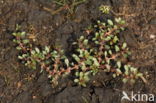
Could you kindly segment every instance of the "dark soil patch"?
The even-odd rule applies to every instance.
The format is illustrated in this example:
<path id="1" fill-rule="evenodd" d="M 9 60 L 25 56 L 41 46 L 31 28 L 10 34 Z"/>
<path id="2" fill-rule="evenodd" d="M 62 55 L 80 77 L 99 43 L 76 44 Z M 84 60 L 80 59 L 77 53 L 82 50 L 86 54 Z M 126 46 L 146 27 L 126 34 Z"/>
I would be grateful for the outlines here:
<path id="1" fill-rule="evenodd" d="M 85 3 L 76 6 L 75 11 L 72 15 L 68 16 L 66 9 L 57 14 L 53 16 L 50 12 L 43 9 L 45 7 L 54 10 L 56 9 L 55 5 L 49 0 L 1 0 L 0 3 L 0 103 L 121 103 L 121 95 L 123 90 L 128 92 L 132 91 L 136 92 L 141 91 L 141 93 L 152 93 L 156 95 L 156 28 L 156 0 L 89 0 Z M 111 6 L 116 13 L 117 13 L 127 21 L 127 30 L 121 34 L 122 40 L 126 41 L 132 52 L 132 56 L 130 60 L 134 66 L 138 67 L 142 72 L 146 74 L 146 79 L 148 80 L 148 84 L 144 84 L 142 81 L 138 81 L 135 85 L 124 84 L 119 79 L 114 79 L 104 73 L 100 73 L 93 77 L 91 81 L 86 88 L 75 85 L 67 78 L 61 81 L 60 85 L 56 88 L 52 88 L 45 74 L 40 74 L 38 71 L 40 70 L 32 70 L 20 64 L 17 58 L 18 52 L 16 51 L 14 43 L 12 41 L 13 37 L 11 34 L 15 29 L 16 24 L 20 24 L 23 30 L 35 35 L 36 39 L 36 45 L 40 45 L 43 46 L 48 45 L 52 45 L 55 43 L 59 43 L 63 45 L 62 47 L 67 51 L 70 46 L 70 42 L 74 40 L 84 33 L 85 28 L 89 25 L 94 23 L 98 19 L 105 19 L 110 18 L 115 15 L 102 16 L 98 9 L 101 4 L 106 4 Z"/>

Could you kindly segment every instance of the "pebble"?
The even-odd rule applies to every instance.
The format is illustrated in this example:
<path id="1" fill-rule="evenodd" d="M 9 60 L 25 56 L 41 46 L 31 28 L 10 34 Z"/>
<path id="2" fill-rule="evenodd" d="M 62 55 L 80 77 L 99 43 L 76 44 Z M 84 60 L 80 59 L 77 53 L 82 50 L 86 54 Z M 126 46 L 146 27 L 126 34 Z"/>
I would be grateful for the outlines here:
<path id="1" fill-rule="evenodd" d="M 150 37 L 150 39 L 155 39 L 155 35 L 153 34 L 151 34 Z"/>

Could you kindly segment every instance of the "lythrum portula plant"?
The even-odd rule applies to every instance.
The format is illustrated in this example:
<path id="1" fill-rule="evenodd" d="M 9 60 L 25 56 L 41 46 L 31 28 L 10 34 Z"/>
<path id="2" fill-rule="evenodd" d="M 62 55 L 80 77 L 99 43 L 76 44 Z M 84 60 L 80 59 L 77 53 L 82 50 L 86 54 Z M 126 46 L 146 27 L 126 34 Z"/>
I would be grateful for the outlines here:
<path id="1" fill-rule="evenodd" d="M 40 65 L 41 69 L 41 71 L 45 70 L 48 74 L 48 78 L 50 78 L 53 85 L 54 86 L 58 84 L 58 82 L 57 80 L 61 77 L 66 75 L 70 73 L 69 61 L 67 57 L 64 55 L 63 50 L 57 49 L 50 50 L 52 49 L 46 45 L 43 49 L 37 48 L 39 47 L 34 47 L 32 41 L 27 38 L 28 34 L 27 36 L 26 32 L 22 32 L 18 30 L 17 31 L 12 34 L 15 36 L 15 39 L 13 40 L 17 45 L 16 49 L 20 51 L 20 55 L 18 57 L 22 62 L 23 63 L 30 68 L 35 69 L 36 69 L 37 64 Z"/>
<path id="2" fill-rule="evenodd" d="M 50 78 L 53 85 L 54 86 L 58 85 L 58 82 L 59 78 L 63 78 L 65 76 L 70 75 L 74 73 L 75 74 L 74 79 L 75 77 L 74 82 L 80 84 L 78 85 L 86 86 L 86 84 L 90 79 L 90 77 L 95 75 L 99 72 L 103 71 L 105 72 L 109 72 L 115 78 L 120 76 L 121 77 L 123 82 L 125 83 L 127 82 L 134 83 L 136 79 L 140 78 L 144 80 L 145 81 L 143 74 L 138 71 L 138 69 L 130 65 L 126 62 L 128 57 L 130 54 L 129 50 L 126 43 L 122 43 L 120 42 L 119 33 L 124 30 L 125 21 L 120 18 L 115 18 L 113 21 L 109 19 L 105 22 L 97 21 L 97 24 L 90 28 L 89 32 L 87 32 L 88 34 L 84 36 L 80 36 L 80 38 L 72 44 L 74 49 L 74 53 L 67 57 L 61 48 L 52 48 L 48 46 L 46 46 L 43 48 L 39 48 L 34 46 L 32 40 L 26 37 L 28 36 L 26 32 L 22 32 L 17 29 L 13 34 L 16 37 L 13 41 L 17 44 L 16 48 L 20 51 L 20 55 L 18 57 L 22 62 L 23 63 L 30 68 L 36 69 L 36 64 L 40 65 L 41 71 L 46 71 L 48 75 L 48 78 Z"/>
<path id="3" fill-rule="evenodd" d="M 130 53 L 126 43 L 120 43 L 119 34 L 124 29 L 123 27 L 125 23 L 125 21 L 120 18 L 116 18 L 114 23 L 113 21 L 108 19 L 106 23 L 98 21 L 97 23 L 98 24 L 94 26 L 95 30 L 91 32 L 90 33 L 89 31 L 87 36 L 82 36 L 78 39 L 79 40 L 73 44 L 78 46 L 76 54 L 74 54 L 72 55 L 75 60 L 76 64 L 76 68 L 78 66 L 77 72 L 75 74 L 77 78 L 74 81 L 80 84 L 81 85 L 85 86 L 87 81 L 89 81 L 89 76 L 94 75 L 99 72 L 102 71 L 108 72 L 112 73 L 113 77 L 121 76 L 124 83 L 128 82 L 134 83 L 136 79 L 140 78 L 139 77 L 143 78 L 143 74 L 139 72 L 138 73 L 138 69 L 131 66 L 132 65 L 127 64 L 124 62 L 122 62 L 123 60 L 126 61 Z"/>

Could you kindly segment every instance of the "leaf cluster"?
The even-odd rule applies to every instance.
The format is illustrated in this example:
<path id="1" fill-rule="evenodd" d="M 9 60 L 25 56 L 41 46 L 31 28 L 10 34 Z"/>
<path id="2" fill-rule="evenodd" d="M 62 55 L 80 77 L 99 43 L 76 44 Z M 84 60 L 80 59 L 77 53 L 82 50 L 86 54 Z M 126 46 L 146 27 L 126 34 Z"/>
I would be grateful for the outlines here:
<path id="1" fill-rule="evenodd" d="M 80 84 L 78 85 L 86 86 L 86 83 L 90 80 L 91 76 L 93 76 L 102 71 L 110 73 L 115 78 L 119 76 L 121 77 L 124 83 L 129 82 L 134 83 L 137 78 L 144 76 L 137 69 L 125 62 L 130 54 L 129 49 L 124 41 L 123 43 L 120 42 L 119 33 L 124 30 L 124 27 L 125 21 L 120 18 L 115 18 L 113 21 L 109 19 L 105 22 L 97 21 L 97 24 L 93 26 L 94 30 L 88 33 L 88 35 L 82 36 L 75 42 L 71 45 L 76 46 L 75 51 L 75 52 L 68 57 L 64 54 L 64 51 L 60 48 L 52 48 L 48 46 L 46 46 L 43 48 L 34 47 L 29 39 L 27 39 L 27 33 L 25 32 L 20 32 L 18 31 L 12 34 L 16 37 L 13 41 L 17 44 L 17 49 L 21 52 L 19 56 L 18 57 L 24 64 L 30 68 L 36 69 L 37 65 L 40 65 L 41 69 L 41 71 L 46 71 L 48 75 L 48 78 L 50 78 L 53 85 L 54 86 L 58 85 L 58 82 L 59 78 L 63 78 L 65 76 L 70 75 L 74 73 L 75 74 L 74 78 L 74 82 Z"/>

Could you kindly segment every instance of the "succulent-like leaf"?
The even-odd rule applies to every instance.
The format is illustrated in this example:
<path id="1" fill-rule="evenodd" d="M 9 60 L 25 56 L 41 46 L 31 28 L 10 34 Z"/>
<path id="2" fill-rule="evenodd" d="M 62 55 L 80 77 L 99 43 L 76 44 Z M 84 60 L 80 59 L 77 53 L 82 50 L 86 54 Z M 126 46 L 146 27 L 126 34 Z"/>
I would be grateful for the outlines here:
<path id="1" fill-rule="evenodd" d="M 78 39 L 82 41 L 84 38 L 84 36 L 80 36 L 80 39 Z"/>
<path id="2" fill-rule="evenodd" d="M 83 42 L 84 45 L 87 45 L 88 44 L 88 40 L 86 38 Z"/>
<path id="3" fill-rule="evenodd" d="M 109 25 L 113 26 L 114 25 L 112 20 L 108 19 L 107 21 Z"/>
<path id="4" fill-rule="evenodd" d="M 66 57 L 65 62 L 66 66 L 67 64 L 67 68 L 69 65 L 69 61 Z"/>
<path id="5" fill-rule="evenodd" d="M 50 51 L 50 47 L 46 46 L 45 45 L 45 50 L 48 54 Z"/>
<path id="6" fill-rule="evenodd" d="M 115 45 L 115 51 L 117 52 L 121 51 L 120 50 L 119 46 Z"/>
<path id="7" fill-rule="evenodd" d="M 95 58 L 93 58 L 94 64 L 94 65 L 98 67 L 100 65 L 97 59 Z"/>
<path id="8" fill-rule="evenodd" d="M 81 71 L 79 75 L 80 77 L 81 79 L 84 75 L 83 71 L 82 73 Z"/>
<path id="9" fill-rule="evenodd" d="M 122 79 L 123 83 L 127 83 L 128 81 L 128 79 L 126 78 L 124 78 Z"/>
<path id="10" fill-rule="evenodd" d="M 119 41 L 118 37 L 116 36 L 114 36 L 113 41 L 115 44 L 118 40 Z"/>
<path id="11" fill-rule="evenodd" d="M 36 46 L 35 51 L 38 53 L 40 53 L 39 47 L 38 49 Z"/>
<path id="12" fill-rule="evenodd" d="M 77 55 L 73 54 L 72 56 L 78 63 L 80 60 L 80 59 Z"/>
<path id="13" fill-rule="evenodd" d="M 79 82 L 79 79 L 74 79 L 74 82 L 77 83 Z"/>
<path id="14" fill-rule="evenodd" d="M 26 39 L 24 40 L 23 41 L 24 45 L 25 44 L 29 43 L 29 41 L 30 40 Z"/>
<path id="15" fill-rule="evenodd" d="M 117 61 L 117 64 L 118 68 L 121 68 L 121 62 L 119 61 Z"/>
<path id="16" fill-rule="evenodd" d="M 18 46 L 15 48 L 18 50 L 22 50 L 22 48 Z"/>
<path id="17" fill-rule="evenodd" d="M 122 46 L 122 49 L 125 49 L 127 47 L 127 43 L 124 42 Z"/>

